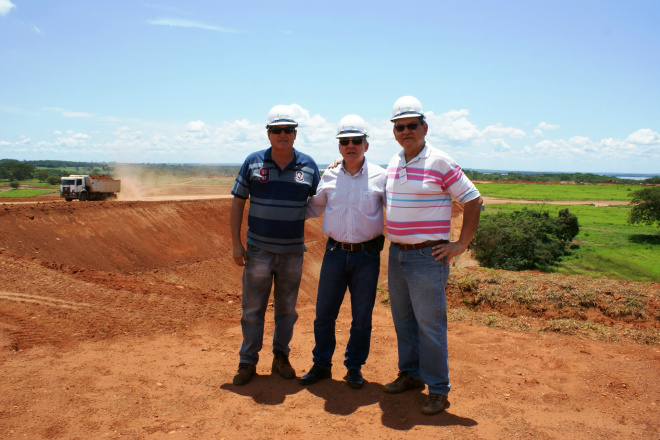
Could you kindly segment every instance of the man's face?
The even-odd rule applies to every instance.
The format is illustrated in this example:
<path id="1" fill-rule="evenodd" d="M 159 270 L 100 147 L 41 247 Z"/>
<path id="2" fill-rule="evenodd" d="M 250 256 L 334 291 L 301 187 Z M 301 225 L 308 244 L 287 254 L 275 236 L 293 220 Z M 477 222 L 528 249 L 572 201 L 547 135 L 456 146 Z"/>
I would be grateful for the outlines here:
<path id="1" fill-rule="evenodd" d="M 289 125 L 283 125 L 281 126 L 272 126 L 268 128 L 268 138 L 272 147 L 274 148 L 283 150 L 292 148 L 297 134 L 296 128 Z"/>
<path id="2" fill-rule="evenodd" d="M 402 118 L 394 121 L 393 132 L 396 140 L 404 149 L 411 150 L 419 149 L 423 148 L 428 127 L 425 123 L 421 123 L 420 118 L 416 117 L 409 118 Z M 414 126 L 414 124 L 418 124 L 413 129 L 409 128 Z M 402 128 L 402 132 L 398 130 Z"/>
<path id="3" fill-rule="evenodd" d="M 365 136 L 356 136 L 358 137 L 339 138 L 339 151 L 345 161 L 349 163 L 361 164 L 364 158 L 364 155 L 367 150 L 369 145 Z"/>

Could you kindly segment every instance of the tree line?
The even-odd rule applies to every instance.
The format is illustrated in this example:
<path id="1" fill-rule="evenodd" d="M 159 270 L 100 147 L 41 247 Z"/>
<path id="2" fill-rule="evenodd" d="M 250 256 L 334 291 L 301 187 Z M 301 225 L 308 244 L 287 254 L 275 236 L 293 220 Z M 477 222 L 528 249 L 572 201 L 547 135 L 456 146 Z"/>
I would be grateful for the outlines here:
<path id="1" fill-rule="evenodd" d="M 0 159 L 0 179 L 11 180 L 26 180 L 37 178 L 37 170 L 46 169 L 50 175 L 59 177 L 71 174 L 71 169 L 80 174 L 99 174 L 103 173 L 112 175 L 117 167 L 127 170 L 148 171 L 171 175 L 196 177 L 201 176 L 235 176 L 240 165 L 232 164 L 166 164 L 162 163 L 132 164 L 121 164 L 114 162 L 94 162 L 55 160 L 20 161 L 12 159 Z M 660 184 L 660 175 L 642 181 L 585 173 L 524 173 L 518 172 L 496 173 L 488 173 L 475 170 L 464 169 L 465 174 L 472 180 L 539 182 L 611 183 L 632 184 Z"/>
<path id="2" fill-rule="evenodd" d="M 517 172 L 499 173 L 487 173 L 474 170 L 469 170 L 465 169 L 464 172 L 471 180 L 494 181 L 511 181 L 548 183 L 553 182 L 597 183 L 641 184 L 645 183 L 656 184 L 660 184 L 660 176 L 656 176 L 644 180 L 624 179 L 617 177 L 586 173 L 529 173 L 531 174 Z"/>
<path id="3" fill-rule="evenodd" d="M 15 181 L 23 181 L 33 179 L 37 179 L 42 182 L 54 180 L 56 184 L 60 177 L 72 174 L 87 174 L 94 175 L 101 174 L 114 175 L 118 167 L 127 172 L 134 174 L 147 173 L 188 177 L 219 176 L 235 176 L 241 165 L 223 164 L 216 165 L 198 164 L 119 164 L 115 162 L 91 162 L 48 160 L 20 161 L 12 159 L 0 159 L 0 180 Z"/>

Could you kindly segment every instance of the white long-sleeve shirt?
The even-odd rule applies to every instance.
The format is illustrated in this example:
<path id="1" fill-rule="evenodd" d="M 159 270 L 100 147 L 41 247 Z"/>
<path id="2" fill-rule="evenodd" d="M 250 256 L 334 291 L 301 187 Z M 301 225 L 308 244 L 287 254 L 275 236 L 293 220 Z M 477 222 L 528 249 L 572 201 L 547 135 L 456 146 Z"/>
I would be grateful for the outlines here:
<path id="1" fill-rule="evenodd" d="M 309 199 L 306 211 L 306 217 L 318 217 L 324 213 L 322 232 L 337 241 L 347 243 L 359 243 L 371 240 L 382 234 L 383 228 L 383 207 L 386 201 L 385 191 L 387 178 L 387 171 L 378 165 L 369 163 L 365 160 L 361 169 L 353 176 L 344 169 L 343 163 L 333 169 L 325 170 L 315 195 Z"/>

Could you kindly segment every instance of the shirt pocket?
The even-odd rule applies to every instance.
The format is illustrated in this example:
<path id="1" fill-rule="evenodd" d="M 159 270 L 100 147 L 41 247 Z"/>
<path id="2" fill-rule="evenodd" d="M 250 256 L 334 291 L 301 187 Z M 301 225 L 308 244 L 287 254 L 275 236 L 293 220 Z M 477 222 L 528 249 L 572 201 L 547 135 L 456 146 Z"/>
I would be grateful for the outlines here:
<path id="1" fill-rule="evenodd" d="M 380 209 L 382 212 L 382 203 L 381 194 L 377 191 L 372 191 L 368 190 L 362 192 L 359 205 L 361 212 L 368 216 L 374 216 Z"/>

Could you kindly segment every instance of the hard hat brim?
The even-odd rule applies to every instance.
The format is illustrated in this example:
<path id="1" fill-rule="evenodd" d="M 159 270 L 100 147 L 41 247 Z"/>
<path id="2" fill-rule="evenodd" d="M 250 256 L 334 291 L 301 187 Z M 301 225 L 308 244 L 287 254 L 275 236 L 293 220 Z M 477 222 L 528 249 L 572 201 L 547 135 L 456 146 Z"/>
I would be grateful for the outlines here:
<path id="1" fill-rule="evenodd" d="M 297 127 L 298 123 L 294 121 L 290 120 L 276 120 L 269 123 L 268 123 L 266 127 L 269 128 L 275 126 L 290 126 Z"/>
<path id="2" fill-rule="evenodd" d="M 336 135 L 337 140 L 338 139 L 343 138 L 364 137 L 368 137 L 369 136 L 365 133 L 357 131 L 346 131 Z"/>
<path id="3" fill-rule="evenodd" d="M 400 113 L 392 117 L 390 120 L 392 122 L 399 119 L 408 118 L 418 118 L 420 117 L 425 118 L 424 114 L 422 114 L 418 112 L 410 111 L 411 112 L 406 112 Z"/>

